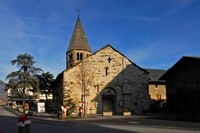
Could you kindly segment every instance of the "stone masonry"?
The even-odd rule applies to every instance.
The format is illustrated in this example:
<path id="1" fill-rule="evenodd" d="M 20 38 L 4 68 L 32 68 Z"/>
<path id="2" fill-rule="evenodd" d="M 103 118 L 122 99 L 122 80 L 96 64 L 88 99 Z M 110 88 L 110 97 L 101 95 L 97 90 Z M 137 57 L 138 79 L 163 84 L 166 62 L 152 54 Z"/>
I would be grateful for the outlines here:
<path id="1" fill-rule="evenodd" d="M 107 45 L 99 50 L 71 68 L 67 69 L 63 72 L 63 96 L 66 92 L 70 91 L 70 95 L 77 103 L 77 111 L 80 103 L 82 101 L 84 96 L 85 108 L 86 114 L 91 114 L 102 113 L 107 111 L 111 111 L 115 114 L 121 114 L 123 111 L 125 109 L 134 113 L 140 113 L 144 110 L 148 109 L 149 104 L 148 83 L 149 85 L 148 78 L 148 72 L 138 66 L 129 60 L 129 59 L 109 45 Z M 85 74 L 84 81 L 90 80 L 85 87 L 84 91 L 83 89 L 83 80 L 76 76 L 82 71 L 80 69 L 86 68 L 90 71 Z M 82 65 L 87 64 L 88 65 Z"/>

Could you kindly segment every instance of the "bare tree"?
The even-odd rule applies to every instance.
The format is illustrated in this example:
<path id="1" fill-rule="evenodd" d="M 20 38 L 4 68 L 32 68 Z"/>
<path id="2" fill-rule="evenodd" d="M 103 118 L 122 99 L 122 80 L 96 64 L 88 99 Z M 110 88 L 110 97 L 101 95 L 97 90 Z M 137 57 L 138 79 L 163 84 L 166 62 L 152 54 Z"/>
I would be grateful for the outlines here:
<path id="1" fill-rule="evenodd" d="M 88 93 L 89 95 L 89 87 L 88 89 L 89 85 L 93 84 L 92 83 L 94 78 L 94 71 L 93 73 L 92 69 L 90 65 L 90 62 L 87 60 L 83 61 L 78 64 L 78 70 L 75 72 L 74 77 L 78 84 L 78 87 L 79 85 L 82 92 L 81 101 L 83 104 L 82 103 L 82 108 L 84 109 L 83 113 L 83 117 L 85 116 L 86 112 L 86 103 L 85 105 L 86 101 L 85 97 Z"/>

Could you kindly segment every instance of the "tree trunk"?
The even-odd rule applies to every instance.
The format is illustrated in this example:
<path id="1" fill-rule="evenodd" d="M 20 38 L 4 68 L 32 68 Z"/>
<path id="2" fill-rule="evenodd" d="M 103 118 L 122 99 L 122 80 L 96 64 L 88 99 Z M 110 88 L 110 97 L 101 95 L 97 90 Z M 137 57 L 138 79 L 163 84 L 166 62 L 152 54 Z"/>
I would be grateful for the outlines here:
<path id="1" fill-rule="evenodd" d="M 46 102 L 48 100 L 48 96 L 49 95 L 45 94 L 46 98 Z"/>
<path id="2" fill-rule="evenodd" d="M 25 105 L 25 88 L 23 88 L 22 100 L 23 102 L 23 108 Z"/>

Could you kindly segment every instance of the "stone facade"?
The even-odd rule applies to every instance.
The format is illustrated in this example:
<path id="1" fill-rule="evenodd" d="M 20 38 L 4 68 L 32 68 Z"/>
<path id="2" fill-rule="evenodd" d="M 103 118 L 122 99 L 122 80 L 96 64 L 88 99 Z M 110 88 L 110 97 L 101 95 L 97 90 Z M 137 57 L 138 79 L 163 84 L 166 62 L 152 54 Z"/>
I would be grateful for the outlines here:
<path id="1" fill-rule="evenodd" d="M 156 100 L 166 100 L 166 87 L 165 82 L 149 82 L 149 94 L 151 99 Z"/>
<path id="2" fill-rule="evenodd" d="M 85 50 L 75 50 L 68 52 L 66 55 L 66 61 L 67 59 L 66 67 L 67 69 L 71 68 L 83 59 L 91 55 L 91 52 L 89 52 Z"/>
<path id="3" fill-rule="evenodd" d="M 151 99 L 154 100 L 166 100 L 166 84 L 165 80 L 160 80 L 160 77 L 164 75 L 163 74 L 167 71 L 166 70 L 156 69 L 144 69 L 149 72 L 149 94 Z"/>
<path id="4" fill-rule="evenodd" d="M 66 53 L 66 70 L 59 74 L 56 79 L 56 83 L 54 87 L 54 102 L 60 106 L 69 104 L 69 99 L 76 103 L 76 110 L 84 111 L 84 114 L 94 114 L 106 112 L 110 114 L 122 114 L 125 110 L 129 112 L 136 113 L 140 113 L 145 110 L 149 109 L 149 99 L 148 86 L 149 82 L 148 71 L 141 68 L 132 62 L 126 57 L 118 51 L 111 46 L 107 45 L 101 49 L 96 52 L 92 54 L 88 41 L 81 23 L 79 16 L 78 17 L 68 49 Z"/>
<path id="5" fill-rule="evenodd" d="M 111 46 L 107 45 L 95 53 L 86 58 L 82 61 L 74 66 L 74 67 L 70 69 L 66 69 L 63 73 L 63 96 L 65 93 L 70 91 L 70 95 L 77 103 L 77 110 L 79 107 L 79 103 L 84 101 L 85 105 L 85 110 L 86 114 L 91 114 L 102 113 L 110 110 L 114 114 L 119 114 L 123 112 L 123 109 L 127 109 L 134 113 L 140 113 L 144 110 L 148 109 L 149 102 L 148 85 L 148 72 L 135 64 Z M 80 78 L 83 74 L 84 73 L 84 77 Z M 65 101 L 64 97 L 62 101 Z M 87 83 L 83 83 L 87 81 Z"/>

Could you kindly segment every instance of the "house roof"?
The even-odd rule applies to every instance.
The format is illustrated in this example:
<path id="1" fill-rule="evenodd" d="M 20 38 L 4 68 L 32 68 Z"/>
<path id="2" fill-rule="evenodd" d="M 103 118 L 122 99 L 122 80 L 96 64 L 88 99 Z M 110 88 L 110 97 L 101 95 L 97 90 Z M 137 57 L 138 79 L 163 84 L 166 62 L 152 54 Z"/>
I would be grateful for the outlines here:
<path id="1" fill-rule="evenodd" d="M 157 69 L 153 69 L 145 68 L 145 70 L 149 72 L 149 77 L 150 81 L 155 81 L 159 80 L 162 75 L 167 71 L 165 70 Z"/>
<path id="2" fill-rule="evenodd" d="M 200 56 L 183 56 L 180 60 L 171 67 L 171 68 L 159 79 L 164 80 L 172 73 L 178 69 L 186 64 L 191 62 L 196 61 L 200 63 Z"/>
<path id="3" fill-rule="evenodd" d="M 72 36 L 70 42 L 67 52 L 69 52 L 73 50 L 85 50 L 91 52 L 91 51 L 86 35 L 83 28 L 79 17 L 78 17 Z"/>

